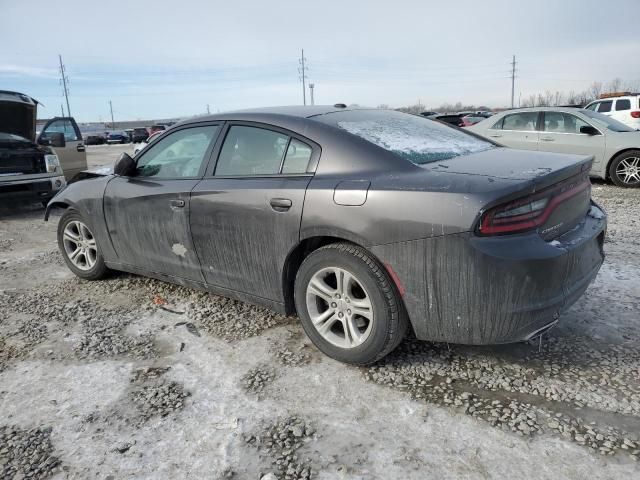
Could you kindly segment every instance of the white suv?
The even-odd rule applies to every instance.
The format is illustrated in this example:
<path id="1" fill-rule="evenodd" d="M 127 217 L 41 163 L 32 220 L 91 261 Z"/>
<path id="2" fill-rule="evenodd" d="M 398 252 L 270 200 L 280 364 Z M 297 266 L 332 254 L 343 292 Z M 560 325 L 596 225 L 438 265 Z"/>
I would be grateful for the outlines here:
<path id="1" fill-rule="evenodd" d="M 585 108 L 589 110 L 595 111 L 611 117 L 619 121 L 636 130 L 640 130 L 640 94 L 631 94 L 599 99 L 588 104 Z"/>

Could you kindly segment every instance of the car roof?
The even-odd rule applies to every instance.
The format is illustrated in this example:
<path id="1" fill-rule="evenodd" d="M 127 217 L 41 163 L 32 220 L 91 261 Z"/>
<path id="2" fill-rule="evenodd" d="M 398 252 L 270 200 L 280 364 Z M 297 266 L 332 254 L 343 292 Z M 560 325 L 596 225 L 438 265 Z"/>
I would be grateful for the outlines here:
<path id="1" fill-rule="evenodd" d="M 583 109 L 579 107 L 544 107 L 532 107 L 513 109 L 503 111 L 496 114 L 496 115 L 503 114 L 507 114 L 525 112 L 553 111 L 556 111 L 570 113 L 574 113 Z M 492 118 L 491 116 L 487 118 Z"/>
<path id="2" fill-rule="evenodd" d="M 199 117 L 198 120 L 205 121 L 210 119 L 214 120 L 233 117 L 260 116 L 268 116 L 273 115 L 306 118 L 332 113 L 355 110 L 369 110 L 369 108 L 357 107 L 351 107 L 341 106 L 342 104 L 334 105 L 298 106 L 279 106 L 237 110 Z"/>

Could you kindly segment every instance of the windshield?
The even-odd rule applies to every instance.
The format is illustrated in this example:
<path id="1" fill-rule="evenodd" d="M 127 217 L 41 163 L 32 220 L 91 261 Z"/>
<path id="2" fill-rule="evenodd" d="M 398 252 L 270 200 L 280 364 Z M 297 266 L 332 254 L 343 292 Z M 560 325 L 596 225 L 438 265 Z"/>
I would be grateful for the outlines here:
<path id="1" fill-rule="evenodd" d="M 444 160 L 463 155 L 484 151 L 495 147 L 492 143 L 479 139 L 472 135 L 424 117 L 385 110 L 354 110 L 315 117 L 317 120 L 332 124 L 402 157 L 418 165 Z"/>
<path id="2" fill-rule="evenodd" d="M 610 117 L 600 113 L 585 109 L 580 112 L 583 114 L 593 120 L 596 125 L 602 128 L 606 128 L 609 130 L 616 132 L 632 132 L 636 130 Z"/>

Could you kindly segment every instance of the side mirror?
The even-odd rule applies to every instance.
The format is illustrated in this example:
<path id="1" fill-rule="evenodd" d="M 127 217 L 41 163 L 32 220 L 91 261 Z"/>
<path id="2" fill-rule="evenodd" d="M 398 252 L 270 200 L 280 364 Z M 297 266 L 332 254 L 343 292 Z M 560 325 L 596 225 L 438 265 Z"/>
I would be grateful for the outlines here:
<path id="1" fill-rule="evenodd" d="M 136 164 L 134 160 L 126 153 L 122 153 L 118 160 L 116 162 L 114 166 L 114 173 L 115 175 L 128 177 L 133 176 L 136 170 Z"/>
<path id="2" fill-rule="evenodd" d="M 600 133 L 596 128 L 590 125 L 586 126 L 581 126 L 580 129 L 580 133 L 590 135 L 599 135 Z"/>
<path id="3" fill-rule="evenodd" d="M 53 132 L 49 134 L 49 145 L 55 148 L 64 148 L 66 145 L 66 141 L 63 133 L 61 132 Z"/>

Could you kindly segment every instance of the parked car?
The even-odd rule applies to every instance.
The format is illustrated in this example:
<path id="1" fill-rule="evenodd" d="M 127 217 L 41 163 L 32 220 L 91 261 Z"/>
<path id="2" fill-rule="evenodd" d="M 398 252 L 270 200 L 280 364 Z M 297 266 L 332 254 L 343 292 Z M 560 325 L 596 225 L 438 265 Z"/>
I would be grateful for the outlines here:
<path id="1" fill-rule="evenodd" d="M 110 144 L 125 144 L 130 142 L 129 135 L 125 132 L 122 131 L 118 132 L 112 132 L 108 135 L 107 139 L 107 143 Z"/>
<path id="2" fill-rule="evenodd" d="M 104 136 L 100 134 L 85 134 L 84 139 L 85 145 L 101 145 L 106 143 L 106 140 Z"/>
<path id="3" fill-rule="evenodd" d="M 458 127 L 463 127 L 462 115 L 457 113 L 452 114 L 439 114 L 428 117 L 428 118 L 449 124 Z"/>
<path id="4" fill-rule="evenodd" d="M 540 107 L 505 111 L 468 128 L 472 131 L 508 147 L 546 152 L 584 154 L 594 156 L 594 162 L 590 172 L 592 176 L 603 179 L 609 179 L 618 186 L 627 187 L 640 187 L 640 132 L 633 129 L 611 118 L 591 110 L 559 107 Z"/>
<path id="5" fill-rule="evenodd" d="M 438 112 L 428 111 L 423 111 L 425 112 L 421 112 L 420 115 L 426 117 L 430 117 L 436 115 L 438 115 Z"/>
<path id="6" fill-rule="evenodd" d="M 140 128 L 134 128 L 133 131 L 132 137 L 133 143 L 135 143 L 146 142 L 149 137 L 149 133 L 146 128 L 142 127 L 138 127 Z"/>
<path id="7" fill-rule="evenodd" d="M 134 156 L 136 155 L 145 148 L 150 143 L 151 143 L 154 138 L 156 138 L 161 135 L 165 131 L 157 131 L 155 132 L 149 136 L 147 140 L 137 144 L 134 148 Z"/>
<path id="8" fill-rule="evenodd" d="M 68 267 L 80 278 L 99 279 L 110 269 L 129 271 L 263 305 L 285 314 L 297 313 L 308 336 L 321 351 L 337 360 L 357 364 L 373 363 L 395 348 L 410 327 L 419 339 L 468 344 L 490 344 L 523 341 L 535 337 L 556 324 L 559 315 L 581 296 L 602 266 L 606 215 L 591 199 L 588 173 L 592 156 L 547 154 L 502 148 L 475 135 L 419 116 L 384 110 L 314 106 L 271 108 L 201 117 L 176 125 L 133 159 L 123 153 L 112 172 L 73 183 L 50 202 L 45 219 L 54 207 L 66 209 L 58 224 L 58 245 Z"/>
<path id="9" fill-rule="evenodd" d="M 640 94 L 635 94 L 625 93 L 618 96 L 610 96 L 589 103 L 585 108 L 611 117 L 616 120 L 636 130 L 640 130 Z"/>
<path id="10" fill-rule="evenodd" d="M 167 126 L 163 124 L 155 124 L 150 127 L 149 133 L 150 135 L 154 133 L 168 129 L 168 126 Z"/>
<path id="11" fill-rule="evenodd" d="M 0 199 L 4 201 L 11 199 L 38 200 L 45 203 L 67 184 L 63 170 L 63 165 L 71 169 L 78 166 L 76 155 L 67 151 L 64 132 L 55 130 L 60 124 L 59 120 L 75 125 L 75 121 L 70 118 L 53 119 L 46 124 L 39 136 L 36 135 L 37 101 L 25 94 L 9 91 L 0 91 Z M 79 144 L 73 143 L 77 151 Z M 84 154 L 83 150 L 78 155 Z M 86 169 L 86 157 L 84 166 Z"/>
<path id="12" fill-rule="evenodd" d="M 471 114 L 461 117 L 462 125 L 464 127 L 468 127 L 476 124 L 493 115 L 479 112 L 477 113 Z"/>

